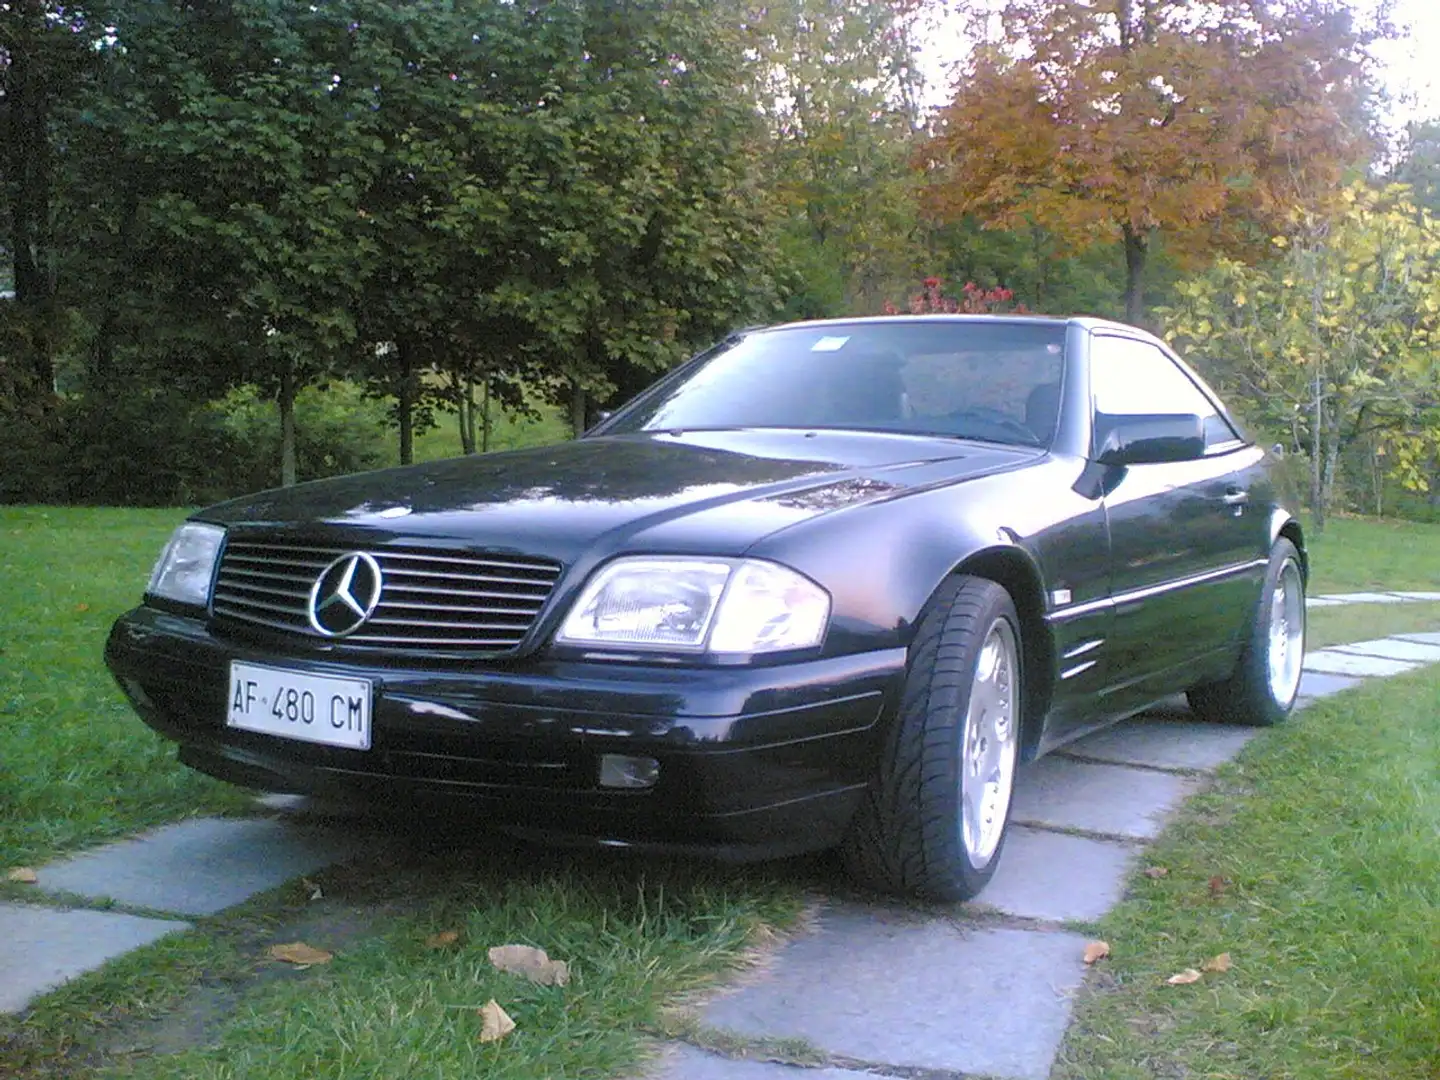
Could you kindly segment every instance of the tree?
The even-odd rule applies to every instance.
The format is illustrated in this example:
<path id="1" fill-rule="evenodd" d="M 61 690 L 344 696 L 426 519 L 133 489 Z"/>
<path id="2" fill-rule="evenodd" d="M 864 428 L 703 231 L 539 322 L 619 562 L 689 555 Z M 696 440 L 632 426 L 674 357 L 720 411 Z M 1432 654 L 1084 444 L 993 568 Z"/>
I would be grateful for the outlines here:
<path id="1" fill-rule="evenodd" d="M 1433 422 L 1440 362 L 1440 222 L 1415 206 L 1406 187 L 1392 186 L 1378 190 L 1357 183 L 1343 190 L 1342 211 L 1330 216 L 1298 211 L 1291 232 L 1273 238 L 1283 257 L 1252 267 L 1224 258 L 1207 273 L 1178 287 L 1177 305 L 1162 313 L 1169 337 L 1192 356 L 1235 401 L 1248 402 L 1256 420 L 1289 431 L 1310 456 L 1310 501 L 1318 529 L 1323 527 L 1332 501 L 1337 460 L 1347 447 L 1368 436 L 1377 436 L 1399 461 L 1403 478 L 1414 485 L 1421 480 L 1416 464 L 1436 446 Z"/>
<path id="2" fill-rule="evenodd" d="M 56 190 L 55 116 L 98 55 L 107 33 L 104 16 L 85 5 L 60 5 L 40 0 L 0 0 L 0 193 L 0 251 L 8 254 L 15 297 L 0 312 L 0 383 L 17 406 L 43 409 L 53 392 L 56 356 L 65 341 L 64 320 L 54 300 L 57 274 L 53 219 Z"/>
<path id="3" fill-rule="evenodd" d="M 779 204 L 781 240 L 796 277 L 790 315 L 804 317 L 876 310 L 897 289 L 914 280 L 924 261 L 923 227 L 918 212 L 919 182 L 910 162 L 914 136 L 921 126 L 916 32 L 920 15 L 918 0 L 778 0 L 765 6 L 749 27 L 756 57 L 753 93 L 770 129 L 765 181 Z"/>
<path id="4" fill-rule="evenodd" d="M 990 22 L 988 4 L 970 3 L 978 45 L 962 69 L 958 89 L 921 157 L 930 174 L 926 205 L 943 221 L 972 215 L 990 228 L 1044 228 L 1079 249 L 1098 241 L 1120 242 L 1126 262 L 1125 311 L 1130 322 L 1142 321 L 1147 258 L 1157 236 L 1177 255 L 1253 257 L 1296 204 L 1309 205 L 1333 189 L 1347 169 L 1363 158 L 1367 145 L 1361 109 L 1366 93 L 1364 47 L 1371 33 L 1358 30 L 1349 11 L 1321 0 L 1217 0 L 1200 6 L 1187 0 L 1008 0 Z"/>

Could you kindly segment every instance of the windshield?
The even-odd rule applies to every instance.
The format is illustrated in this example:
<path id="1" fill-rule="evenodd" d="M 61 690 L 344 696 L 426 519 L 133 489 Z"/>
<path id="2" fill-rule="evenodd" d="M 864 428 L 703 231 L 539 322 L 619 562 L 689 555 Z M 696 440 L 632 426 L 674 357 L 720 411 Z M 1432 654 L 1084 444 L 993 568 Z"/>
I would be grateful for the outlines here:
<path id="1" fill-rule="evenodd" d="M 677 380 L 656 387 L 618 417 L 606 433 L 727 428 L 830 428 L 948 436 L 1032 446 L 1048 446 L 1055 432 L 1059 406 L 1065 329 L 1064 323 L 887 321 L 867 320 L 852 323 L 794 327 L 751 333 L 719 348 Z"/>

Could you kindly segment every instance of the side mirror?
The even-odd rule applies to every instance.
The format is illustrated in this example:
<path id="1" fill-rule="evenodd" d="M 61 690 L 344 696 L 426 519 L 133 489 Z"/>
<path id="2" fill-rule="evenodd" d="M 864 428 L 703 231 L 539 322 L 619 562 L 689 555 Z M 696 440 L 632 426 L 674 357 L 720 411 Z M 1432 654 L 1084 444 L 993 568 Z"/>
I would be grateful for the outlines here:
<path id="1" fill-rule="evenodd" d="M 1205 449 L 1203 422 L 1197 414 L 1149 414 L 1118 416 L 1097 414 L 1095 419 L 1098 450 L 1096 459 L 1102 465 L 1113 466 L 1190 461 L 1203 457 Z"/>

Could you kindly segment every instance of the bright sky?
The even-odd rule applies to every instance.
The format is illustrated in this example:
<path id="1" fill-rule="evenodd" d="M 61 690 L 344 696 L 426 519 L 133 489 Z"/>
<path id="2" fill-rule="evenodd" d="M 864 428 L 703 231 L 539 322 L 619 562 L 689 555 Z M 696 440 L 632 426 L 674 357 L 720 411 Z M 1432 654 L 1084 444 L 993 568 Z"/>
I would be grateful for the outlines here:
<path id="1" fill-rule="evenodd" d="M 1402 124 L 1410 120 L 1440 118 L 1440 0 L 1398 0 L 1396 7 L 1396 25 L 1409 24 L 1410 33 L 1398 41 L 1385 43 L 1374 50 L 1383 67 L 1389 91 L 1398 98 L 1394 108 L 1395 119 Z"/>

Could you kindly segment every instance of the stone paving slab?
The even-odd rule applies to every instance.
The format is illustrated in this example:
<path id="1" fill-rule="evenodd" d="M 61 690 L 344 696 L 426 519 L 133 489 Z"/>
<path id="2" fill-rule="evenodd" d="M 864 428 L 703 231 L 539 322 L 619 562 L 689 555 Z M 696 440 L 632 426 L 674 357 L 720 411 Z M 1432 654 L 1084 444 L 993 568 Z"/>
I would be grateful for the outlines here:
<path id="1" fill-rule="evenodd" d="M 1152 770 L 1076 761 L 1053 754 L 1021 768 L 1017 781 L 1012 814 L 1013 820 L 1026 824 L 1075 829 L 1140 839 L 1152 839 L 1160 833 L 1165 816 L 1198 788 L 1195 779 Z"/>
<path id="2" fill-rule="evenodd" d="M 1359 592 L 1344 594 L 1324 594 L 1317 598 L 1325 600 L 1337 600 L 1343 603 L 1387 604 L 1397 604 L 1406 602 L 1406 598 L 1396 593 L 1368 592 Z"/>
<path id="3" fill-rule="evenodd" d="M 1345 605 L 1347 601 L 1337 598 L 1307 597 L 1306 602 L 1307 608 L 1314 609 L 1325 608 Z"/>
<path id="4" fill-rule="evenodd" d="M 1412 591 L 1396 591 L 1392 594 L 1413 601 L 1428 601 L 1433 602 L 1440 601 L 1440 592 Z"/>
<path id="5" fill-rule="evenodd" d="M 1329 647 L 1332 651 L 1424 664 L 1440 662 L 1440 645 L 1432 645 L 1416 642 L 1386 638 Z"/>
<path id="6" fill-rule="evenodd" d="M 66 910 L 23 904 L 0 903 L 0 1012 L 20 1013 L 31 1000 L 76 976 L 102 966 L 108 960 L 188 927 L 188 923 L 89 910 Z"/>
<path id="7" fill-rule="evenodd" d="M 369 841 L 361 832 L 299 826 L 274 820 L 200 818 L 165 827 L 39 869 L 39 885 L 42 890 L 78 894 L 95 900 L 110 899 L 122 904 L 193 916 L 210 915 L 294 878 L 357 855 Z"/>
<path id="8" fill-rule="evenodd" d="M 847 904 L 822 913 L 817 930 L 784 946 L 770 971 L 705 1007 L 702 1018 L 706 1024 L 747 1036 L 803 1037 L 827 1052 L 866 1062 L 1024 1080 L 1045 1080 L 1071 1014 L 1071 998 L 1084 980 L 1084 938 L 1070 933 L 991 928 L 961 930 L 947 921 L 884 908 Z"/>
<path id="9" fill-rule="evenodd" d="M 1393 635 L 1393 638 L 1418 643 L 1440 645 L 1440 632 L 1415 632 Z"/>
<path id="10" fill-rule="evenodd" d="M 706 1052 L 687 1045 L 668 1047 L 657 1071 L 648 1073 L 655 1080 L 863 1080 L 876 1077 L 874 1073 L 835 1068 L 805 1068 L 765 1061 L 728 1058 Z"/>
<path id="11" fill-rule="evenodd" d="M 1357 655 L 1330 649 L 1324 649 L 1306 654 L 1302 670 L 1330 674 L 1363 677 L 1387 677 L 1413 670 L 1417 666 L 1412 663 L 1375 657 Z"/>
<path id="12" fill-rule="evenodd" d="M 1062 751 L 1110 763 L 1148 766 L 1156 768 L 1212 771 L 1235 756 L 1258 732 L 1252 728 L 1149 715 L 1135 718 L 1087 736 L 1065 747 Z"/>
<path id="13" fill-rule="evenodd" d="M 1356 677 L 1329 674 L 1308 670 L 1303 670 L 1298 690 L 1298 700 L 1309 700 L 1327 697 L 1360 684 L 1362 680 Z"/>
<path id="14" fill-rule="evenodd" d="M 1016 826 L 1010 830 L 998 869 L 975 903 L 1012 916 L 1057 921 L 1071 920 L 1086 921 L 1098 919 L 1121 899 L 1133 852 L 1124 844 Z"/>

